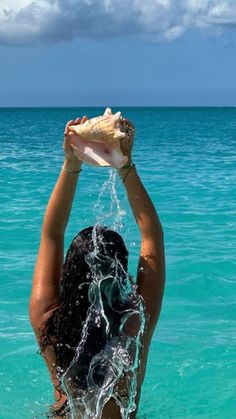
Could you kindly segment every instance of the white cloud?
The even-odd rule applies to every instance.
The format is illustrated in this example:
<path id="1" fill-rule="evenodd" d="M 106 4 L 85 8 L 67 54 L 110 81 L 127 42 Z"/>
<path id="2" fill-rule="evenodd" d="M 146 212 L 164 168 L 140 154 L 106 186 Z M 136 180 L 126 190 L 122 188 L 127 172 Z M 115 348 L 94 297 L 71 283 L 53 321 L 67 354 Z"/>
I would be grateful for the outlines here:
<path id="1" fill-rule="evenodd" d="M 177 38 L 190 29 L 194 28 L 231 27 L 236 26 L 236 0 L 230 0 L 34 0 L 0 0 L 0 45 L 9 45 L 30 44 L 45 41 L 57 41 L 79 37 L 103 38 L 133 34 L 156 41 L 170 41 Z"/>

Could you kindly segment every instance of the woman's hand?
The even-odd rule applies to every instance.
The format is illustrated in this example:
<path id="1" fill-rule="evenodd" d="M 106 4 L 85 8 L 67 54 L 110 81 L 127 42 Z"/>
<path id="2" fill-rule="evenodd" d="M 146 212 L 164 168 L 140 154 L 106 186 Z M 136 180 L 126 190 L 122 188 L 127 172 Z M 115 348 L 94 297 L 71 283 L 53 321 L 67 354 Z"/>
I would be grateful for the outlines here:
<path id="1" fill-rule="evenodd" d="M 123 129 L 127 132 L 127 136 L 121 140 L 120 144 L 123 154 L 128 157 L 128 161 L 125 165 L 133 163 L 132 162 L 132 150 L 133 146 L 135 129 L 133 124 L 128 120 L 124 118 L 123 121 L 125 129 Z"/>
<path id="2" fill-rule="evenodd" d="M 64 132 L 64 142 L 63 146 L 65 158 L 65 163 L 64 163 L 68 169 L 75 171 L 79 170 L 82 163 L 82 160 L 80 160 L 78 155 L 78 153 L 76 157 L 74 153 L 73 146 L 71 145 L 72 137 L 77 134 L 74 134 L 69 131 L 69 126 L 73 125 L 82 124 L 87 121 L 88 118 L 84 115 L 82 119 L 79 117 L 74 120 L 70 120 L 66 125 Z"/>

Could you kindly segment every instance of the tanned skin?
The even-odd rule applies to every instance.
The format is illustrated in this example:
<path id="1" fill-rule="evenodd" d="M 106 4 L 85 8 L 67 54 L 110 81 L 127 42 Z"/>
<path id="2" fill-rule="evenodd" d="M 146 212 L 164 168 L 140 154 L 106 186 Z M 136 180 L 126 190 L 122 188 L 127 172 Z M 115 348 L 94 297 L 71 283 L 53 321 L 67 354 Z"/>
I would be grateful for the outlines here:
<path id="1" fill-rule="evenodd" d="M 137 406 L 137 412 L 141 388 L 144 379 L 148 353 L 152 336 L 156 326 L 161 309 L 165 283 L 165 263 L 163 230 L 156 210 L 139 176 L 136 167 L 119 169 L 119 173 L 124 182 L 124 186 L 135 220 L 139 227 L 141 239 L 141 248 L 137 273 L 137 279 L 138 291 L 145 301 L 147 315 L 149 319 L 143 341 L 143 348 L 138 376 L 138 391 L 136 400 Z M 40 244 L 34 272 L 32 291 L 30 300 L 29 311 L 31 323 L 38 341 L 39 342 L 42 325 L 53 313 L 56 308 L 60 306 L 59 288 L 64 258 L 64 236 L 79 178 L 79 174 L 69 173 L 62 169 L 48 203 L 43 221 Z M 83 123 L 88 119 L 84 116 L 68 122 L 65 129 L 64 146 L 64 152 L 65 156 L 64 167 L 74 172 L 81 168 L 82 162 L 78 153 L 71 147 L 71 134 L 67 128 L 71 125 Z M 56 389 L 59 383 L 54 377 L 54 368 L 55 358 L 52 347 L 48 346 L 43 353 L 44 359 L 49 371 L 54 388 L 55 401 L 55 408 L 61 405 L 66 401 L 66 396 L 62 396 Z M 103 409 L 102 419 L 120 419 L 121 417 L 119 409 L 114 400 L 110 400 Z M 122 140 L 121 146 L 123 153 L 129 157 L 129 164 L 132 160 L 133 134 Z M 136 418 L 136 413 L 134 412 L 131 418 Z M 131 126 L 130 122 L 126 120 Z"/>

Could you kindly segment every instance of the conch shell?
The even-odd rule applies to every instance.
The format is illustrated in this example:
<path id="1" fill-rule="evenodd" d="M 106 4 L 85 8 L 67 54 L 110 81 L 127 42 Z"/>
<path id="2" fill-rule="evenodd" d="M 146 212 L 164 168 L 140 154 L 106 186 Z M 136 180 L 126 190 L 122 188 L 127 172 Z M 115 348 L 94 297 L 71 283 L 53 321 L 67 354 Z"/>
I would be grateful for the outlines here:
<path id="1" fill-rule="evenodd" d="M 129 158 L 123 154 L 120 144 L 121 140 L 132 133 L 133 129 L 121 116 L 121 111 L 113 115 L 110 108 L 106 108 L 104 115 L 87 120 L 85 123 L 76 125 L 69 126 L 69 132 L 76 134 L 76 136 L 72 135 L 71 143 L 73 147 L 75 155 L 79 158 L 82 155 L 83 160 L 93 165 L 106 166 L 112 166 L 118 168 L 120 168 L 126 164 Z"/>

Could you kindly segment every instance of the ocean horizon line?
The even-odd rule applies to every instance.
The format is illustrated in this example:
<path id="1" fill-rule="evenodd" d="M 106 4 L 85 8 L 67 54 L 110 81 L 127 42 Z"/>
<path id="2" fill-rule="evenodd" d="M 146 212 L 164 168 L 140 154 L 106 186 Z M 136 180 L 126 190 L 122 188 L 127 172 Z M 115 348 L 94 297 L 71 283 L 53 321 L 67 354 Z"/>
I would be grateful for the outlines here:
<path id="1" fill-rule="evenodd" d="M 44 105 L 46 106 L 0 106 L 0 110 L 3 109 L 69 109 L 98 108 L 104 108 L 108 107 L 115 108 L 132 108 L 139 109 L 137 108 L 154 109 L 196 109 L 231 109 L 236 108 L 236 105 L 93 105 L 95 106 L 89 105 L 80 105 L 76 106 L 72 105 L 60 106 L 50 106 Z"/>

